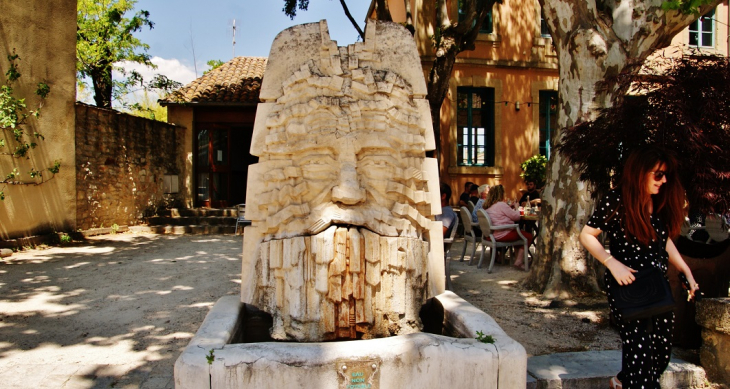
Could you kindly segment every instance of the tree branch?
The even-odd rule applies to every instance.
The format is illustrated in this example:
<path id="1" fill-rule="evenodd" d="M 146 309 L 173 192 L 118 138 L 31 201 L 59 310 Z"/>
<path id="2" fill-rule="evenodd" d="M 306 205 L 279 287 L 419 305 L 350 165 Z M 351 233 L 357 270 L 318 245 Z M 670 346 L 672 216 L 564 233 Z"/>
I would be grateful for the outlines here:
<path id="1" fill-rule="evenodd" d="M 345 13 L 347 17 L 358 32 L 363 41 L 364 41 L 365 37 L 364 33 L 359 26 L 352 16 L 345 2 L 345 0 L 340 0 L 340 2 Z"/>

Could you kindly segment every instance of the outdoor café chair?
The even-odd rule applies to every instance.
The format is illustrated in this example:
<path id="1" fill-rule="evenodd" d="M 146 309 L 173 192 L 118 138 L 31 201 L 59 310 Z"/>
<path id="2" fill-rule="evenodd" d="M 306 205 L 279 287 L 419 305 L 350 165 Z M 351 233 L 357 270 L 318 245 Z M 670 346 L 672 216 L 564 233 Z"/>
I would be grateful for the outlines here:
<path id="1" fill-rule="evenodd" d="M 477 244 L 477 243 L 481 241 L 482 237 L 475 234 L 472 227 L 474 226 L 472 221 L 471 214 L 467 207 L 462 206 L 460 209 L 460 214 L 462 225 L 463 223 L 464 239 L 465 239 L 464 246 L 460 260 L 460 262 L 463 262 L 464 258 L 469 242 L 473 243 L 473 248 L 472 253 L 470 259 L 469 265 L 472 265 L 472 261 L 474 260 Z"/>
<path id="2" fill-rule="evenodd" d="M 453 243 L 455 239 L 456 234 L 459 224 L 459 218 L 455 218 L 453 224 L 450 235 L 448 237 L 444 237 L 443 241 L 444 247 L 445 274 L 446 278 L 446 289 L 451 291 L 452 287 L 450 277 L 450 250 Z"/>
<path id="3" fill-rule="evenodd" d="M 250 221 L 246 220 L 244 216 L 245 212 L 245 204 L 239 204 L 235 206 L 237 214 L 236 224 L 235 229 L 234 235 L 237 235 L 239 224 L 242 224 L 242 228 L 246 226 L 250 225 Z"/>
<path id="4" fill-rule="evenodd" d="M 477 212 L 478 221 L 483 234 L 482 241 L 483 248 L 477 268 L 481 268 L 484 257 L 484 253 L 488 244 L 490 246 L 491 256 L 490 264 L 487 273 L 491 273 L 495 261 L 497 248 L 516 246 L 522 245 L 524 250 L 524 263 L 525 271 L 528 271 L 528 239 L 523 236 L 518 224 L 513 224 L 493 226 L 490 218 L 485 210 L 479 209 Z M 494 231 L 509 230 L 515 229 L 520 239 L 512 241 L 497 241 L 494 235 Z"/>

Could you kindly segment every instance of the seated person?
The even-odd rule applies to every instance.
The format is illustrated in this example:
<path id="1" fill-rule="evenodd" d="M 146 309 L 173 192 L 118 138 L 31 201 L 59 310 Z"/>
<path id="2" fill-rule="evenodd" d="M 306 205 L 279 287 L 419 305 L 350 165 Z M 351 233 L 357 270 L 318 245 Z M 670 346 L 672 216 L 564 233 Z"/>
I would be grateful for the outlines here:
<path id="1" fill-rule="evenodd" d="M 491 189 L 484 204 L 484 207 L 491 221 L 494 226 L 513 224 L 520 220 L 520 215 L 519 211 L 508 205 L 505 201 L 504 189 L 502 185 L 497 185 Z M 497 241 L 512 241 L 520 239 L 518 232 L 514 229 L 509 230 L 500 230 L 492 233 Z M 517 246 L 516 251 L 514 266 L 519 269 L 524 270 L 524 255 L 526 255 L 522 246 Z M 533 236 L 527 232 L 522 232 L 522 234 L 528 241 L 528 246 L 532 244 Z"/>
<path id="2" fill-rule="evenodd" d="M 525 207 L 523 206 L 528 206 L 527 202 L 528 196 L 530 200 L 530 206 L 536 205 L 540 203 L 540 192 L 537 190 L 535 180 L 527 180 L 526 183 L 527 190 L 522 196 L 519 201 L 519 205 Z"/>
<path id="3" fill-rule="evenodd" d="M 481 187 L 475 184 L 471 184 L 473 185 L 470 188 L 470 196 L 469 200 L 474 204 L 479 200 L 479 188 Z"/>
<path id="4" fill-rule="evenodd" d="M 464 187 L 464 192 L 460 195 L 459 204 L 458 204 L 460 207 L 463 206 L 467 207 L 469 199 L 470 199 L 471 187 L 474 183 L 470 181 L 467 181 Z"/>
<path id="5" fill-rule="evenodd" d="M 453 209 L 449 204 L 452 193 L 449 184 L 442 183 L 440 188 L 441 200 L 442 213 L 435 216 L 435 220 L 442 221 L 443 225 L 443 237 L 449 237 L 451 233 L 456 220 L 457 216 Z"/>
<path id="6" fill-rule="evenodd" d="M 475 205 L 474 209 L 472 213 L 472 220 L 474 223 L 478 223 L 477 212 L 478 209 L 482 209 L 483 205 L 486 200 L 490 187 L 486 184 L 478 187 L 478 193 L 479 197 Z"/>

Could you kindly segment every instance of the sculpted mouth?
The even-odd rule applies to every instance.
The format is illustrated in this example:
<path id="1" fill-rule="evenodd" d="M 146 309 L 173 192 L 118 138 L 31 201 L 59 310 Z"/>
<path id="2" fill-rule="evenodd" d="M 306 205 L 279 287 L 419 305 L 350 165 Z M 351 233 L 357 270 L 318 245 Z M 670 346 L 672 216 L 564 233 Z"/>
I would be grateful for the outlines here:
<path id="1" fill-rule="evenodd" d="M 376 207 L 341 207 L 333 203 L 328 206 L 313 210 L 310 215 L 310 219 L 312 223 L 308 229 L 308 233 L 317 234 L 332 225 L 362 227 L 370 231 L 379 235 L 390 236 L 398 236 L 398 229 L 391 223 L 395 220 L 387 209 Z"/>

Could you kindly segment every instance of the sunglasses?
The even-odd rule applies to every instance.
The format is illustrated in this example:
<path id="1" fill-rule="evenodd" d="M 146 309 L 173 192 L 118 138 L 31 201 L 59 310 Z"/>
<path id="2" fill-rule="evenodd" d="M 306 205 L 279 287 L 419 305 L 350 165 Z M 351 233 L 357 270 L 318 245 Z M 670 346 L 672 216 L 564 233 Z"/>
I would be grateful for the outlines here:
<path id="1" fill-rule="evenodd" d="M 655 181 L 660 181 L 666 176 L 668 176 L 666 172 L 664 171 L 658 170 L 660 171 L 649 172 L 652 173 L 653 173 L 653 177 Z"/>

